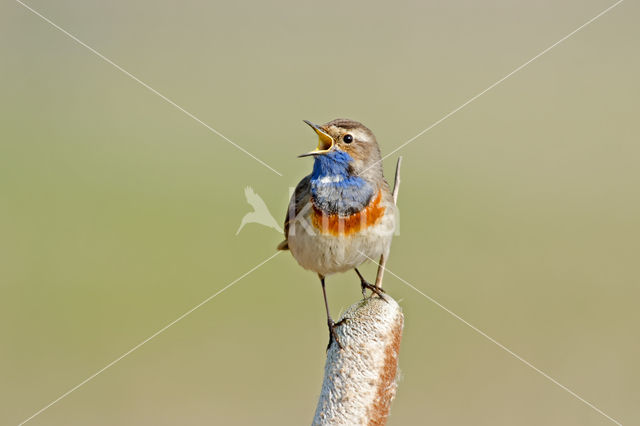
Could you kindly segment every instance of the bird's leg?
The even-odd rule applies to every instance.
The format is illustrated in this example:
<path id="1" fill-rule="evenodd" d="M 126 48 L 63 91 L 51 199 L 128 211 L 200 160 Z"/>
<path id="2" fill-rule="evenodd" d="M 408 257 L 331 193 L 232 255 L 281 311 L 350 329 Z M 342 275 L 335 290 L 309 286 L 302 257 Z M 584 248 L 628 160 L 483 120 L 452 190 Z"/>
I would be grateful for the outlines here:
<path id="1" fill-rule="evenodd" d="M 383 295 L 384 294 L 384 290 L 380 287 L 375 286 L 367 282 L 357 268 L 354 268 L 355 271 L 360 279 L 363 298 L 366 298 L 366 290 L 368 289 L 379 296 L 381 299 L 386 300 Z"/>
<path id="2" fill-rule="evenodd" d="M 337 333 L 335 329 L 337 325 L 332 319 L 330 315 L 325 286 L 325 277 L 319 274 L 319 277 L 321 281 L 322 288 L 325 306 L 327 317 L 327 322 L 329 330 L 329 342 L 327 346 L 327 350 L 329 349 L 333 340 L 336 342 L 340 349 L 344 349 L 342 345 L 338 338 Z"/>
<path id="3" fill-rule="evenodd" d="M 387 259 L 384 254 L 381 254 L 380 259 L 378 263 L 378 268 L 376 276 L 375 286 L 381 289 L 383 276 L 385 271 L 386 263 Z"/>

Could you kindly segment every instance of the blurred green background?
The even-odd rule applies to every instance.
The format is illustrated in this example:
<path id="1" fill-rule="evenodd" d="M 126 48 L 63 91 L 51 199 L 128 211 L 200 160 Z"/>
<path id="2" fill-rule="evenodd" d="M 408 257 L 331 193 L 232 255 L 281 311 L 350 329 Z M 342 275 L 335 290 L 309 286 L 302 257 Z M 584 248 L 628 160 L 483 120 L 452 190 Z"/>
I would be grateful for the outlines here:
<path id="1" fill-rule="evenodd" d="M 302 119 L 324 122 L 340 116 L 357 119 L 372 128 L 386 154 L 613 3 L 609 1 L 415 1 L 378 4 L 367 2 L 29 1 L 30 5 L 278 170 L 277 176 L 12 0 L 0 7 L 0 424 L 17 424 L 272 254 L 282 235 L 253 223 L 234 235 L 248 207 L 242 190 L 250 184 L 280 221 L 286 209 L 289 188 L 310 171 L 311 161 L 294 157 L 314 146 L 317 140 Z M 624 424 L 640 424 L 640 335 L 639 330 L 640 174 L 638 141 L 640 7 L 627 1 L 402 150 L 404 157 L 400 234 L 394 241 L 389 268 Z M 321 293 L 316 277 L 283 253 L 28 423 L 35 425 L 297 425 L 310 423 L 320 388 L 327 336 Z M 385 287 L 402 304 L 406 317 L 399 390 L 389 425 L 606 425 L 612 423 L 387 273 Z M 360 297 L 354 274 L 329 277 L 328 292 L 335 316 Z M 396 154 L 385 162 L 387 177 L 392 177 Z"/>

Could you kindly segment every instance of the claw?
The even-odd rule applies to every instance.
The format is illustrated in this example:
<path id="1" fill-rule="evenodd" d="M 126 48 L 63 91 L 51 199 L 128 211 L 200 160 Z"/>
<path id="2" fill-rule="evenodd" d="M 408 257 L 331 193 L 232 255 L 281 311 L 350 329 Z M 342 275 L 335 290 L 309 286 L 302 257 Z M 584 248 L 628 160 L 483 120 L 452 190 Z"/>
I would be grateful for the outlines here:
<path id="1" fill-rule="evenodd" d="M 377 295 L 383 300 L 387 301 L 388 302 L 384 296 L 385 291 L 381 288 L 371 284 L 363 280 L 361 281 L 361 285 L 363 296 L 363 298 L 366 298 L 366 289 L 370 290 Z"/>
<path id="2" fill-rule="evenodd" d="M 341 325 L 345 320 L 345 319 L 340 320 L 337 324 L 331 319 L 328 320 L 329 334 L 329 342 L 327 346 L 327 351 L 328 351 L 333 341 L 335 341 L 339 347 L 340 349 L 344 349 L 339 339 L 336 331 L 335 328 Z"/>
<path id="3" fill-rule="evenodd" d="M 357 268 L 354 269 L 359 278 L 361 282 L 361 288 L 363 296 L 363 299 L 366 299 L 366 290 L 368 289 L 379 296 L 383 300 L 387 301 L 383 295 L 386 292 L 380 287 L 375 286 L 367 282 Z"/>

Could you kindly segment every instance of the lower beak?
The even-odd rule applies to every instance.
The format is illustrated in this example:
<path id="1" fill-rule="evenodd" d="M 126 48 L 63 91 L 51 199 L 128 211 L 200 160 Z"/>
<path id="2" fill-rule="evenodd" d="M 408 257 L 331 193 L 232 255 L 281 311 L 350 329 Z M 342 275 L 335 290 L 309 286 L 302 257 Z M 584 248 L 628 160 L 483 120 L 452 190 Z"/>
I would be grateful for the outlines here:
<path id="1" fill-rule="evenodd" d="M 307 124 L 314 129 L 319 138 L 318 144 L 317 148 L 313 151 L 303 154 L 302 154 L 297 157 L 303 157 L 324 154 L 328 153 L 334 145 L 334 141 L 332 137 L 321 127 L 307 120 L 302 120 Z"/>

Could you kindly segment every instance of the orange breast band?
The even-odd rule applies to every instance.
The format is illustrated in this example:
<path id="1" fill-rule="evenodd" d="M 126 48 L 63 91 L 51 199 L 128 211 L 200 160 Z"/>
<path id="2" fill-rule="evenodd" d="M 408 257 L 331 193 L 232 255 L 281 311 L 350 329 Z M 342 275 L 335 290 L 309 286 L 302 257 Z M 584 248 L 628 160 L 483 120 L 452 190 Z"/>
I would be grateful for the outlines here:
<path id="1" fill-rule="evenodd" d="M 376 197 L 362 211 L 346 216 L 340 216 L 337 214 L 326 214 L 323 212 L 312 203 L 313 211 L 311 215 L 312 225 L 323 234 L 340 235 L 351 235 L 376 224 L 380 221 L 385 211 L 385 207 L 381 205 L 381 191 L 379 191 Z"/>

